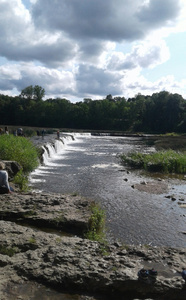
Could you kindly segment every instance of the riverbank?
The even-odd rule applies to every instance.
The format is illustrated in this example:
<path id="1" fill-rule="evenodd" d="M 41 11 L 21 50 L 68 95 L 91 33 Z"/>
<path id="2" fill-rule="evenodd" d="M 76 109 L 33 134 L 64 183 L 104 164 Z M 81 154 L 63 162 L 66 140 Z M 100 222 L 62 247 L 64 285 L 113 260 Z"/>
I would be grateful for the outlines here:
<path id="1" fill-rule="evenodd" d="M 8 195 L 0 195 L 0 265 L 1 269 L 0 282 L 0 300 L 11 299 L 8 291 L 11 291 L 11 296 L 16 295 L 16 291 L 19 290 L 19 299 L 31 299 L 22 296 L 21 289 L 30 282 L 33 286 L 33 292 L 37 284 L 42 284 L 59 292 L 79 295 L 77 299 L 134 299 L 138 298 L 165 299 L 185 299 L 186 293 L 184 282 L 181 277 L 180 272 L 185 265 L 186 249 L 175 249 L 162 247 L 136 246 L 124 245 L 117 243 L 106 245 L 81 238 L 87 225 L 90 214 L 88 201 L 77 196 L 53 194 L 37 194 L 33 193 L 25 194 L 15 193 Z M 148 269 L 153 267 L 158 270 L 158 276 L 156 282 L 140 282 L 137 276 L 138 270 L 144 267 Z"/>

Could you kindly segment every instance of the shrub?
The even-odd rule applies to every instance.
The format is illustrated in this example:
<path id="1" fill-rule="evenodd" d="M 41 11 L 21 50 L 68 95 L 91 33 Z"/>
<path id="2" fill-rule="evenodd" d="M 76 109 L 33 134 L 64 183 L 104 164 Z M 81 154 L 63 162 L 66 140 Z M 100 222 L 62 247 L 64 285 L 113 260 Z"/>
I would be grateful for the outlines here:
<path id="1" fill-rule="evenodd" d="M 25 174 L 23 174 L 23 170 L 21 169 L 16 175 L 14 178 L 13 182 L 18 185 L 21 191 L 25 191 L 25 192 L 29 189 L 28 182 L 28 176 Z"/>
<path id="2" fill-rule="evenodd" d="M 5 160 L 12 160 L 16 161 L 22 166 L 23 170 L 24 173 L 28 173 L 34 170 L 39 164 L 38 156 L 38 152 L 34 145 L 33 145 L 31 141 L 24 137 L 17 137 L 10 134 L 11 135 L 1 135 L 0 138 L 0 159 Z"/>

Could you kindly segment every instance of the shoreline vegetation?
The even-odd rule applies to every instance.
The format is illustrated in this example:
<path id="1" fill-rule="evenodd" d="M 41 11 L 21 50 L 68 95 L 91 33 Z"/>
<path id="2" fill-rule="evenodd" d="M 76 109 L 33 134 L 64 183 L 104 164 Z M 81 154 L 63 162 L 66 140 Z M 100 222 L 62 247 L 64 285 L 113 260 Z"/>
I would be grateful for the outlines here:
<path id="1" fill-rule="evenodd" d="M 168 151 L 158 151 L 154 153 L 149 154 L 145 154 L 138 152 L 134 153 L 130 153 L 127 155 L 121 155 L 121 159 L 123 163 L 127 163 L 130 166 L 136 168 L 143 169 L 146 171 L 152 172 L 171 173 L 182 174 L 186 174 L 186 152 L 179 152 L 171 150 L 166 150 Z"/>
<path id="2" fill-rule="evenodd" d="M 186 174 L 186 135 L 179 135 L 171 133 L 164 135 L 154 136 L 154 135 L 146 137 L 147 141 L 147 144 L 154 146 L 156 151 L 153 153 L 147 154 L 139 152 L 131 152 L 126 155 L 124 154 L 120 156 L 122 163 L 126 164 L 133 168 L 142 169 L 149 172 L 157 172 L 165 174 Z"/>

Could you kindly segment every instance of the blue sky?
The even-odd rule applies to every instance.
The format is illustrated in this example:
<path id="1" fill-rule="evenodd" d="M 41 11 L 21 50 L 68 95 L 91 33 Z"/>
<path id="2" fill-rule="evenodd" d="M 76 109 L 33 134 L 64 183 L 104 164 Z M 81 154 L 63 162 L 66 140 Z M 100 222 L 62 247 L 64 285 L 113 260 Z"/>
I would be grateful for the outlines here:
<path id="1" fill-rule="evenodd" d="M 26 86 L 38 84 L 44 88 L 46 93 L 46 99 L 59 97 L 68 99 L 73 102 L 81 101 L 85 98 L 102 99 L 109 94 L 116 96 L 132 97 L 139 93 L 147 95 L 164 90 L 182 95 L 186 99 L 186 46 L 185 42 L 186 34 L 186 1 L 178 0 L 82 0 L 0 0 L 0 94 L 18 95 Z"/>

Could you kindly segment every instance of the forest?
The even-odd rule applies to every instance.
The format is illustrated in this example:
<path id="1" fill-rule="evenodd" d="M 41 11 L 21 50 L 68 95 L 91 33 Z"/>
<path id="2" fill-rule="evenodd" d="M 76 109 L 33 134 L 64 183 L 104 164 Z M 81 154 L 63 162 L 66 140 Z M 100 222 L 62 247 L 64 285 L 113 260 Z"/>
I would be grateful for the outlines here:
<path id="1" fill-rule="evenodd" d="M 4 125 L 60 128 L 90 130 L 119 131 L 130 132 L 161 133 L 186 133 L 186 101 L 180 94 L 172 94 L 166 91 L 155 93 L 150 96 L 146 96 L 139 94 L 132 98 L 126 99 L 123 97 L 112 97 L 112 95 L 107 95 L 105 99 L 97 100 L 86 98 L 81 102 L 72 103 L 68 100 L 63 98 L 59 98 L 43 100 L 44 93 L 44 89 L 38 86 L 32 87 L 30 92 L 27 86 L 19 96 L 14 96 L 0 95 L 0 124 Z"/>

